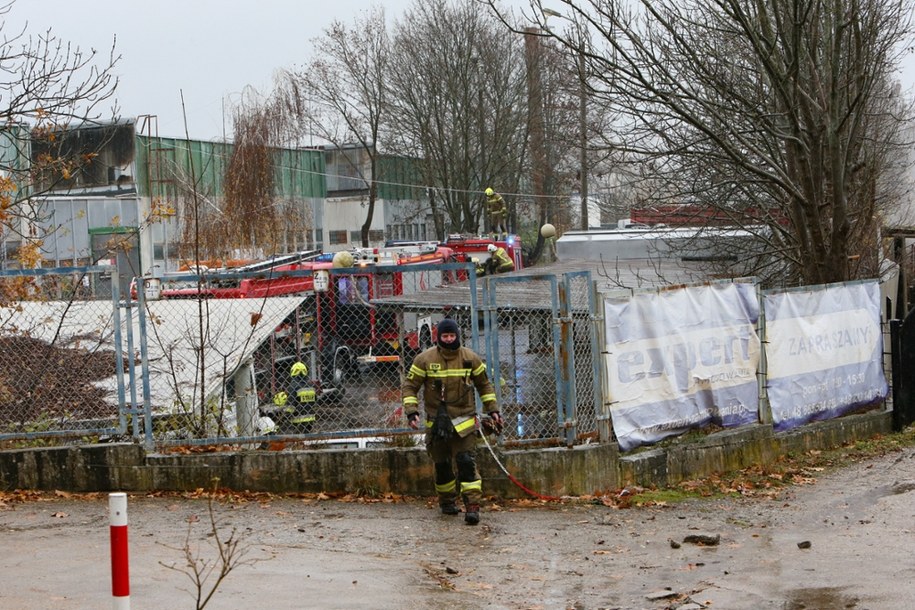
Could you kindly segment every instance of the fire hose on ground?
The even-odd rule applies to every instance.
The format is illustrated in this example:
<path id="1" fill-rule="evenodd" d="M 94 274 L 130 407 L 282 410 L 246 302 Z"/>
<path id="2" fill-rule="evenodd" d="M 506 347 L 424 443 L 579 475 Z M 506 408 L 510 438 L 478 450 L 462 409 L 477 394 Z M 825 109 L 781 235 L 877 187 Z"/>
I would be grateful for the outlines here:
<path id="1" fill-rule="evenodd" d="M 510 473 L 500 460 L 488 440 L 487 429 L 494 433 L 498 432 L 493 422 L 486 422 L 490 418 L 484 417 L 481 424 L 480 434 L 487 448 L 500 469 L 509 479 L 514 484 L 529 495 L 538 499 L 546 501 L 560 501 L 561 497 L 541 494 L 528 488 L 518 480 L 515 476 Z"/>

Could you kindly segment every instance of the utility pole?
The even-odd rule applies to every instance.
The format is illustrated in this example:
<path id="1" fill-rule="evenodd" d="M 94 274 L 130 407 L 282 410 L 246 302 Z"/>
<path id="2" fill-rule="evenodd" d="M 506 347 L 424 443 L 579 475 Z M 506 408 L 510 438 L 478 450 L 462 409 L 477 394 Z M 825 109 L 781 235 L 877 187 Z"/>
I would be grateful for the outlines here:
<path id="1" fill-rule="evenodd" d="M 550 32 L 546 25 L 547 18 L 553 16 L 573 23 L 578 34 L 577 56 L 579 76 L 579 93 L 580 179 L 580 227 L 582 231 L 587 231 L 589 227 L 588 212 L 588 173 L 587 150 L 587 91 L 585 31 L 581 24 L 559 12 L 548 8 L 542 8 L 544 23 L 543 27 L 545 31 Z"/>
<path id="2" fill-rule="evenodd" d="M 587 151 L 587 92 L 586 69 L 586 59 L 583 39 L 579 44 L 579 74 L 580 78 L 579 87 L 579 117 L 580 139 L 580 193 L 581 199 L 580 212 L 581 230 L 586 232 L 589 228 L 588 209 L 588 174 Z"/>
<path id="3" fill-rule="evenodd" d="M 539 212 L 538 225 L 541 226 L 550 220 L 549 205 L 550 201 L 547 195 L 547 180 L 550 170 L 547 156 L 544 132 L 543 101 L 541 70 L 541 61 L 542 55 L 540 37 L 542 32 L 537 28 L 526 28 L 524 32 L 529 106 L 530 110 L 529 127 L 533 167 L 532 176 L 533 195 L 538 201 Z M 538 260 L 543 252 L 544 238 L 538 234 L 538 242 L 530 258 L 534 261 Z"/>

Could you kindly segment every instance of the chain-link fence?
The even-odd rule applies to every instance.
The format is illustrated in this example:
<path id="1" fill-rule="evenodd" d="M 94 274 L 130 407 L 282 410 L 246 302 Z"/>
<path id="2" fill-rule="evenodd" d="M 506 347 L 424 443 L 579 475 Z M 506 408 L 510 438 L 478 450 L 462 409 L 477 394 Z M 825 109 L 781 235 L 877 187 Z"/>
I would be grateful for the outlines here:
<path id="1" fill-rule="evenodd" d="M 410 311 L 386 302 L 457 283 L 468 276 L 463 265 L 421 265 L 405 269 L 379 266 L 335 268 L 328 264 L 280 273 L 203 276 L 189 275 L 155 279 L 154 289 L 138 296 L 148 297 L 140 307 L 145 323 L 154 438 L 158 441 L 217 440 L 224 438 L 374 436 L 404 430 L 400 392 L 401 378 L 417 352 L 431 345 L 435 324 L 443 317 L 442 310 Z"/>
<path id="2" fill-rule="evenodd" d="M 593 432 L 595 414 L 587 275 L 559 283 L 555 276 L 504 283 L 500 277 L 477 281 L 470 265 L 458 264 L 334 268 L 330 263 L 282 271 L 210 272 L 138 279 L 123 296 L 98 270 L 68 286 L 72 272 L 29 276 L 46 296 L 30 300 L 8 298 L 3 317 L 5 372 L 26 369 L 30 375 L 10 375 L 0 387 L 4 432 L 19 437 L 53 431 L 142 438 L 149 444 L 178 443 L 263 442 L 280 438 L 315 442 L 342 437 L 418 437 L 407 430 L 401 408 L 401 382 L 415 355 L 434 344 L 436 324 L 445 317 L 454 318 L 462 329 L 463 343 L 486 358 L 508 423 L 502 442 L 558 442 Z M 105 296 L 105 300 L 76 300 L 76 296 Z"/>
<path id="3" fill-rule="evenodd" d="M 506 431 L 506 439 L 553 439 L 559 436 L 560 415 L 557 411 L 557 387 L 558 375 L 551 324 L 552 314 L 548 308 L 537 311 L 497 311 L 496 324 L 491 331 L 497 343 L 490 358 L 497 370 L 494 374 L 499 388 L 504 417 L 510 424 Z"/>
<path id="4" fill-rule="evenodd" d="M 603 297 L 587 272 L 536 274 L 533 270 L 476 279 L 471 264 L 436 264 L 334 268 L 330 262 L 278 272 L 274 270 L 142 278 L 124 295 L 106 267 L 9 271 L 0 273 L 0 440 L 24 439 L 36 443 L 55 436 L 90 443 L 106 437 L 142 439 L 148 444 L 264 443 L 274 439 L 327 443 L 339 440 L 420 439 L 406 427 L 401 408 L 401 382 L 415 355 L 434 343 L 436 324 L 449 316 L 462 328 L 463 343 L 485 357 L 507 425 L 500 440 L 504 444 L 572 444 L 613 439 L 601 378 L 604 373 Z M 671 348 L 670 364 L 658 347 L 652 345 L 645 366 L 676 368 L 677 349 Z M 859 384 L 864 376 L 858 372 L 842 375 L 843 388 Z M 680 345 L 673 330 L 668 344 Z M 815 302 L 809 316 L 819 315 Z M 752 397 L 739 404 L 753 405 Z"/>
<path id="5" fill-rule="evenodd" d="M 573 415 L 578 439 L 586 439 L 606 441 L 610 438 L 609 413 L 601 413 L 601 399 L 600 327 L 598 323 L 601 317 L 595 314 L 599 308 L 590 273 L 567 273 L 563 277 L 566 288 L 568 309 L 564 316 L 571 321 L 571 347 L 572 368 L 570 395 L 569 403 L 575 406 Z"/>
<path id="6" fill-rule="evenodd" d="M 56 436 L 111 435 L 123 433 L 129 414 L 122 410 L 124 388 L 119 375 L 130 363 L 118 349 L 117 313 L 111 301 L 111 276 L 109 270 L 99 266 L 61 269 L 41 269 L 0 272 L 0 440 L 12 438 L 36 439 Z"/>
<path id="7" fill-rule="evenodd" d="M 486 282 L 488 358 L 500 389 L 504 415 L 510 425 L 503 436 L 506 442 L 544 442 L 563 441 L 571 445 L 596 434 L 595 375 L 598 371 L 594 347 L 593 302 L 590 287 L 590 273 L 531 276 L 516 275 L 491 278 Z"/>

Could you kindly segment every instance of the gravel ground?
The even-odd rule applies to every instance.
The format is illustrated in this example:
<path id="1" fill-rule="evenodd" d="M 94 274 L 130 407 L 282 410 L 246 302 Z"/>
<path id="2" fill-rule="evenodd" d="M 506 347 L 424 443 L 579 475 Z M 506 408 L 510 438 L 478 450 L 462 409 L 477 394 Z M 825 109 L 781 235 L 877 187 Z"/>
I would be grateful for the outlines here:
<path id="1" fill-rule="evenodd" d="M 915 607 L 915 538 L 912 531 L 915 508 L 915 449 L 907 448 L 885 456 L 858 462 L 768 495 L 624 508 L 589 502 L 485 504 L 480 526 L 465 526 L 460 516 L 440 516 L 431 500 L 394 498 L 377 501 L 232 495 L 213 503 L 218 534 L 225 540 L 234 528 L 242 561 L 217 588 L 206 609 L 354 608 L 663 609 L 894 609 Z M 0 495 L 0 575 L 0 609 L 94 609 L 111 606 L 108 495 L 80 496 L 7 493 Z M 199 494 L 128 497 L 131 597 L 134 608 L 198 608 L 184 553 L 218 568 L 207 500 Z M 208 590 L 217 576 L 213 573 L 203 587 Z"/>

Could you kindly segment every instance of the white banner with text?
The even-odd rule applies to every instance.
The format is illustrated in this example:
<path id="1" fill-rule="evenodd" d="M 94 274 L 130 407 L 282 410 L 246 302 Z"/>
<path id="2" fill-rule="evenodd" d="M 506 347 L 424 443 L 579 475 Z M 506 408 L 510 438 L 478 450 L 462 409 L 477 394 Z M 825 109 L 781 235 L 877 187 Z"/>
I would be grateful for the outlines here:
<path id="1" fill-rule="evenodd" d="M 757 371 L 760 358 L 760 342 L 756 329 L 759 313 L 759 303 L 755 284 L 738 282 L 688 287 L 635 295 L 619 299 L 604 299 L 607 354 L 605 360 L 613 426 L 620 448 L 624 451 L 712 423 L 726 427 L 734 427 L 758 421 L 758 392 Z"/>
<path id="2" fill-rule="evenodd" d="M 875 281 L 825 286 L 809 290 L 773 291 L 765 293 L 763 298 L 766 322 L 767 390 L 775 431 L 788 430 L 812 421 L 831 419 L 846 413 L 880 402 L 887 396 L 888 386 L 883 369 L 883 341 L 881 325 L 879 284 Z"/>

